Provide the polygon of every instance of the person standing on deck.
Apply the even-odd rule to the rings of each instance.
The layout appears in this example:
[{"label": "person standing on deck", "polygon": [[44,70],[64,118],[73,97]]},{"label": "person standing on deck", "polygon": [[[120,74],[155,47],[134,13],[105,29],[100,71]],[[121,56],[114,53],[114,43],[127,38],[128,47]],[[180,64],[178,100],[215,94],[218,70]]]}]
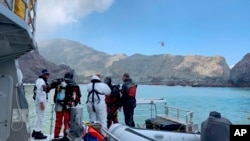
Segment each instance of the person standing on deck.
[{"label": "person standing on deck", "polygon": [[108,129],[112,124],[113,123],[118,123],[118,112],[117,112],[121,105],[120,102],[120,94],[119,85],[112,85],[112,81],[111,77],[105,77],[104,82],[109,86],[111,90],[111,94],[110,95],[106,95],[105,102],[106,100],[107,108],[107,121],[108,127],[107,125]]},{"label": "person standing on deck", "polygon": [[[67,137],[67,130],[69,129],[70,113],[70,109],[80,103],[81,92],[79,87],[75,81],[73,79],[73,72],[66,72],[63,79],[59,79],[53,80],[55,81],[51,83],[52,87],[55,88],[54,100],[55,106],[56,116],[54,132],[54,139],[51,141],[66,141],[70,140]],[[64,138],[59,138],[60,131],[63,123],[64,124],[63,137]]]},{"label": "person standing on deck", "polygon": [[46,93],[49,92],[50,88],[49,89],[47,81],[49,77],[49,73],[47,69],[43,69],[42,71],[42,75],[40,75],[38,79],[35,82],[36,92],[35,99],[36,117],[35,122],[34,129],[32,133],[32,137],[34,137],[36,139],[46,139],[47,137],[42,132],[42,127],[44,116],[45,105],[47,100],[46,99]]},{"label": "person standing on deck", "polygon": [[111,91],[108,85],[102,82],[101,81],[101,75],[99,74],[94,74],[91,81],[92,82],[87,85],[87,89],[88,95],[86,105],[87,103],[87,110],[89,114],[89,122],[99,121],[103,128],[107,128],[107,115],[105,99],[105,95],[110,95]]},{"label": "person standing on deck", "polygon": [[135,125],[133,117],[134,113],[134,109],[136,106],[136,92],[137,86],[130,77],[128,73],[124,73],[122,76],[122,79],[123,83],[121,93],[122,93],[121,100],[121,101],[123,108],[125,123],[127,125],[133,127],[135,127]]}]

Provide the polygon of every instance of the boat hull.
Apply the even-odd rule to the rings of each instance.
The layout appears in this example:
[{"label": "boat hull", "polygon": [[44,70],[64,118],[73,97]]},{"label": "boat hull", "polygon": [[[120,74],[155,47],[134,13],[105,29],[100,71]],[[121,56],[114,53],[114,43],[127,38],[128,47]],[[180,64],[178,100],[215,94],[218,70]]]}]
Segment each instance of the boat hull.
[{"label": "boat hull", "polygon": [[165,131],[156,130],[142,129],[132,128],[125,125],[119,124],[113,124],[109,129],[109,130],[112,134],[118,138],[123,141],[131,140],[150,141],[200,141],[200,134],[188,133],[179,132]]},{"label": "boat hull", "polygon": [[[17,141],[15,140],[30,141],[30,127],[28,118],[29,114],[28,103],[26,99],[22,80],[23,78],[19,65],[17,58],[26,53],[36,48],[36,43],[34,38],[35,28],[35,19],[36,15],[34,13],[36,10],[36,0],[31,3],[32,9],[27,7],[21,12],[25,15],[22,19],[14,12],[17,5],[17,0],[6,0],[0,2],[0,33],[1,31],[0,40],[0,100],[0,111],[2,112],[0,116],[0,140],[3,141]],[[25,2],[30,2],[28,1],[18,0],[18,2],[23,2],[23,7]],[[31,18],[31,11],[32,11],[33,15]],[[31,22],[27,22],[28,18]]]}]

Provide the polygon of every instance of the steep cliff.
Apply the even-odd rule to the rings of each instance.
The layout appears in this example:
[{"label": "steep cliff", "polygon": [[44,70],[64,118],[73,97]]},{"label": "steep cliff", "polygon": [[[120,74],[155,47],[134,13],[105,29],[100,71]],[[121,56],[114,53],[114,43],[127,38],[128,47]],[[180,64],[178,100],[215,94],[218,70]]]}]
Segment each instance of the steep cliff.
[{"label": "steep cliff", "polygon": [[23,76],[24,77],[23,80],[25,83],[34,83],[40,74],[41,76],[41,70],[46,68],[47,69],[48,69],[50,73],[50,77],[49,80],[55,79],[56,78],[60,78],[64,76],[65,72],[69,71],[73,71],[73,69],[68,66],[64,65],[57,65],[48,61],[43,57],[39,54],[38,50],[34,50],[18,58],[19,65],[21,70],[22,70]]},{"label": "steep cliff", "polygon": [[[225,59],[221,56],[209,57],[200,56],[196,55],[188,56],[163,55],[158,55],[148,56],[137,54],[122,60],[114,62],[113,65],[106,69],[104,73],[108,72],[113,75],[114,78],[120,78],[122,72],[129,72],[135,81],[144,84],[157,84],[171,85],[175,85],[206,86],[228,86],[229,81],[230,69],[226,63]],[[114,79],[118,82],[119,80]]]},{"label": "steep cliff", "polygon": [[106,53],[95,50],[78,42],[69,40],[67,39],[52,39],[54,40],[50,40],[42,41],[38,42],[38,49],[42,56],[43,56],[50,61],[56,64],[61,64],[68,65],[74,69],[78,75],[85,77],[91,76],[91,75],[97,71],[99,72],[104,68],[107,66],[110,66],[113,62],[126,57],[126,55],[110,55]]},{"label": "steep cliff", "polygon": [[250,53],[249,53],[245,55],[242,60],[241,60],[232,68],[230,74],[231,72],[231,79],[233,83],[234,86],[246,87],[250,87]]},{"label": "steep cliff", "polygon": [[[115,83],[121,83],[121,75],[124,71],[130,73],[133,78],[137,83],[142,84],[176,85],[191,86],[244,86],[248,85],[248,78],[249,70],[247,66],[237,64],[231,71],[223,56],[207,56],[193,55],[185,56],[165,54],[148,56],[146,55],[137,54],[130,56],[123,54],[115,55],[111,55],[103,52],[97,51],[87,46],[77,42],[65,39],[52,39],[54,40],[40,41],[38,44],[40,54],[50,61],[58,65],[63,64],[72,67],[78,75],[77,78],[78,82],[86,83],[89,82],[93,73],[100,72],[105,76],[111,76]],[[248,62],[249,58],[246,58],[244,62]]]}]

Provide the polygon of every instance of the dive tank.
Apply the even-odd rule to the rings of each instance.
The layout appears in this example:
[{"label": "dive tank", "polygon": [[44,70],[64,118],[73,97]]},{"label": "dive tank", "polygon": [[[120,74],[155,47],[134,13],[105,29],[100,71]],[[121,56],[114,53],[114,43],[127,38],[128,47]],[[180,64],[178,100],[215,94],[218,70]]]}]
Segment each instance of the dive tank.
[{"label": "dive tank", "polygon": [[[133,140],[142,141],[200,141],[200,134],[188,133],[179,132],[167,131],[156,130],[146,129],[142,129],[132,128],[128,126],[117,123],[116,124],[112,124],[110,128],[109,127],[109,132],[111,132],[111,134],[123,141]],[[111,140],[113,141],[112,138]]]},{"label": "dive tank", "polygon": [[57,100],[64,100],[65,96],[65,91],[67,84],[65,81],[62,81],[60,85],[60,87],[59,91],[57,95]]}]

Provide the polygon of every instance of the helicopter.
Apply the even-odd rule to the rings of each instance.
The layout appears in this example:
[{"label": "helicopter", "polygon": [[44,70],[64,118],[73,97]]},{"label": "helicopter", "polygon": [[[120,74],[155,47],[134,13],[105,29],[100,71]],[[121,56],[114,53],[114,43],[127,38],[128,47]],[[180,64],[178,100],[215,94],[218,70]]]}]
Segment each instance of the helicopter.
[{"label": "helicopter", "polygon": [[159,42],[161,46],[165,46],[165,42],[164,41],[160,41],[162,42]]}]

